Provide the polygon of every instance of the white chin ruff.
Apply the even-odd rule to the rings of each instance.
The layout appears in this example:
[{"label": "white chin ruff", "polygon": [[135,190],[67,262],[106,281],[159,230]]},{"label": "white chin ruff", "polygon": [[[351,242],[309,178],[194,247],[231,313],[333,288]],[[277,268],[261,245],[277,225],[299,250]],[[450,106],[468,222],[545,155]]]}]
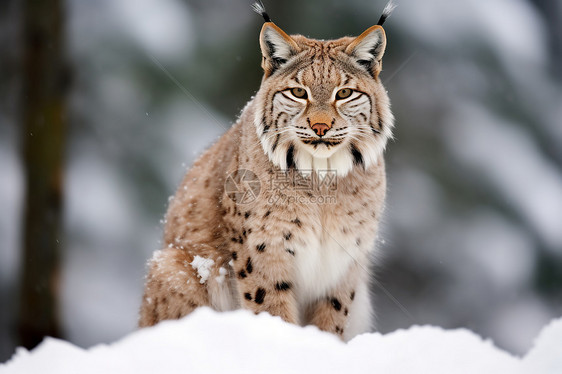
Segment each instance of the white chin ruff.
[{"label": "white chin ruff", "polygon": [[349,173],[353,166],[353,159],[350,152],[346,146],[339,147],[336,149],[328,149],[323,145],[315,150],[308,146],[301,145],[296,147],[295,148],[294,160],[297,170],[303,174],[309,174],[313,171],[317,172],[322,171],[335,171],[337,176],[342,177]]},{"label": "white chin ruff", "polygon": [[[376,164],[384,149],[378,142],[371,142],[371,144],[364,144],[360,149],[362,157],[362,164],[357,164],[349,145],[343,145],[330,152],[322,152],[313,150],[307,145],[290,142],[286,142],[272,151],[270,146],[262,142],[262,146],[265,152],[272,163],[283,170],[293,166],[303,175],[309,175],[313,172],[330,171],[335,172],[338,177],[344,177],[355,167],[359,167],[367,169]],[[292,158],[293,165],[288,165],[288,153],[292,146]],[[320,154],[328,157],[319,157]]]}]

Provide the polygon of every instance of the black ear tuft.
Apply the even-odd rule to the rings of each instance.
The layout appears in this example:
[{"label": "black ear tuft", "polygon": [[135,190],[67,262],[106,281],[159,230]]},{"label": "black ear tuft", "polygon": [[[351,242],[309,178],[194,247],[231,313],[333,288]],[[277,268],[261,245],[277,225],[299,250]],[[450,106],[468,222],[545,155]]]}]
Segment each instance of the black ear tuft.
[{"label": "black ear tuft", "polygon": [[265,7],[262,1],[260,0],[259,0],[252,4],[252,8],[255,12],[259,14],[263,17],[265,22],[271,22],[271,20],[269,16],[266,12]]},{"label": "black ear tuft", "polygon": [[394,2],[393,0],[390,0],[386,5],[384,9],[382,14],[377,23],[377,25],[382,26],[386,20],[397,6]]}]

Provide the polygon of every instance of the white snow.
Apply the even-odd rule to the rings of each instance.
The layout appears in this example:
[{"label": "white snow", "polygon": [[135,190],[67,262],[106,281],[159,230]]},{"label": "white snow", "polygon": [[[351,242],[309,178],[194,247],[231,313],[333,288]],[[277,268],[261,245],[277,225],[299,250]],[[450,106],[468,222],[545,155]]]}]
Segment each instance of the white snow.
[{"label": "white snow", "polygon": [[[562,199],[553,197],[562,197],[562,174],[554,164],[544,157],[538,146],[532,141],[529,132],[519,127],[517,123],[511,123],[470,102],[456,104],[456,114],[450,119],[444,132],[445,143],[453,155],[475,169],[488,182],[525,217],[551,248],[562,248],[562,231],[559,226],[562,221]],[[501,153],[497,154],[497,149],[502,149]]]},{"label": "white snow", "polygon": [[193,268],[198,271],[198,277],[201,278],[200,281],[201,284],[205,283],[209,277],[211,273],[211,268],[214,264],[214,260],[204,258],[200,256],[196,255],[193,260],[190,264]]},{"label": "white snow", "polygon": [[221,284],[223,283],[228,272],[224,267],[220,267],[219,270],[219,276],[218,276],[215,278],[218,283]]},{"label": "white snow", "polygon": [[562,318],[551,322],[539,335],[532,350],[523,358],[512,356],[466,329],[448,330],[430,326],[416,326],[384,335],[378,333],[364,334],[345,344],[333,335],[319,331],[314,327],[303,328],[283,322],[280,318],[263,313],[256,316],[246,310],[218,313],[207,308],[201,308],[182,320],[163,322],[156,326],[137,331],[113,344],[96,346],[87,350],[80,349],[65,341],[49,338],[32,351],[19,348],[11,359],[0,367],[0,374],[64,373],[132,373],[136,374],[153,373],[351,373],[522,373],[553,374],[562,372]]},{"label": "white snow", "polygon": [[441,46],[447,45],[452,48],[476,41],[486,40],[493,49],[499,52],[499,56],[509,68],[513,65],[513,60],[520,60],[532,62],[544,63],[547,53],[544,35],[545,31],[540,19],[538,12],[529,2],[521,0],[491,0],[484,2],[477,0],[466,0],[461,6],[456,2],[444,0],[415,1],[407,0],[407,5],[403,4],[392,16],[413,35],[416,35],[425,42]]},{"label": "white snow", "polygon": [[[190,14],[183,3],[175,0],[135,0],[117,1],[111,1],[106,3],[111,13],[119,23],[117,27],[121,28],[123,33],[129,37],[148,52],[155,54],[161,58],[173,60],[181,57],[184,52],[192,46],[193,24]],[[150,18],[150,22],[145,21]]]}]

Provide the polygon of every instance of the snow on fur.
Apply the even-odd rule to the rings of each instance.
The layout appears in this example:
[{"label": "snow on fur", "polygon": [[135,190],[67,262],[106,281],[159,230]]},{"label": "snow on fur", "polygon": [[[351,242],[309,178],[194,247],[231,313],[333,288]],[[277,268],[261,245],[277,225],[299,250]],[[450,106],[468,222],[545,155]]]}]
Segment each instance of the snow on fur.
[{"label": "snow on fur", "polygon": [[214,260],[204,258],[200,256],[196,255],[193,260],[190,264],[193,268],[198,271],[198,276],[200,279],[200,283],[202,284],[206,282],[211,273],[211,268],[214,264]]},{"label": "snow on fur", "polygon": [[257,316],[242,310],[219,314],[207,308],[202,308],[180,321],[164,321],[156,326],[138,331],[111,345],[99,345],[87,350],[80,349],[65,341],[48,338],[32,352],[19,348],[12,359],[0,367],[0,374],[67,373],[151,373],[311,373],[376,373],[531,373],[562,373],[562,319],[554,321],[542,331],[529,354],[522,359],[510,355],[465,329],[449,330],[428,326],[416,326],[384,335],[377,333],[360,335],[347,344],[341,342],[334,336],[310,327],[303,328],[283,322],[280,318],[263,313]]}]

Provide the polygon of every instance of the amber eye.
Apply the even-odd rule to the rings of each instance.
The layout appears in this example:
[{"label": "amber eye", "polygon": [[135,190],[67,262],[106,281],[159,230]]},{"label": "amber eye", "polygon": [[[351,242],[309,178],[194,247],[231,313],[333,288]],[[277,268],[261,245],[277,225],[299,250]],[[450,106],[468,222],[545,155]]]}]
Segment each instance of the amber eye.
[{"label": "amber eye", "polygon": [[307,92],[305,89],[298,87],[300,88],[293,88],[290,90],[293,96],[294,96],[301,99],[306,99],[307,97]]},{"label": "amber eye", "polygon": [[336,99],[339,100],[347,98],[351,95],[353,91],[351,89],[345,88],[344,89],[340,89],[336,94]]}]

